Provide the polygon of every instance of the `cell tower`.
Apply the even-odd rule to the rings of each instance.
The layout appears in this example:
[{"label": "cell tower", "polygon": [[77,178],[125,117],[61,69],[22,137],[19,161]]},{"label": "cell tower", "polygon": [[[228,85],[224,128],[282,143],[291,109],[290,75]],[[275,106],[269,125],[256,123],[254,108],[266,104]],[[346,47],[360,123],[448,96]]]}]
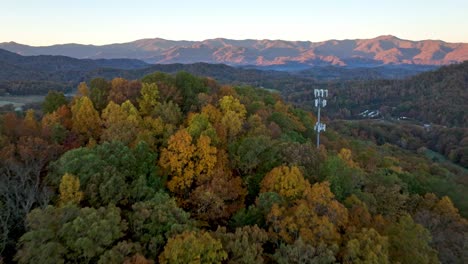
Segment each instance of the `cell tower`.
[{"label": "cell tower", "polygon": [[314,89],[315,103],[315,107],[317,107],[318,108],[317,121],[314,128],[317,133],[317,148],[319,148],[320,142],[320,132],[322,131],[326,131],[326,125],[320,122],[320,118],[321,108],[326,106],[327,105],[327,101],[328,100],[324,99],[328,97],[328,90],[326,89]]}]

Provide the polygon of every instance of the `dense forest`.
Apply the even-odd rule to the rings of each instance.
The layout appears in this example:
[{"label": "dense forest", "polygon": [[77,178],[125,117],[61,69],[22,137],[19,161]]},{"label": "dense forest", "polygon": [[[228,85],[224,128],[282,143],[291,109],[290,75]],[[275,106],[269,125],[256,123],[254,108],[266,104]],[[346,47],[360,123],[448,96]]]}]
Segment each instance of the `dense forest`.
[{"label": "dense forest", "polygon": [[164,64],[154,65],[131,59],[102,59],[98,60],[76,59],[63,56],[52,56],[48,55],[36,56],[23,56],[0,49],[0,65],[2,69],[0,73],[0,95],[7,93],[18,95],[45,94],[51,89],[68,92],[75,88],[80,82],[89,81],[98,77],[109,79],[120,77],[128,79],[139,79],[156,71],[174,74],[180,71],[185,71],[198,76],[209,76],[222,83],[229,84],[240,84],[286,91],[309,87],[317,81],[358,80],[397,79],[415,75],[435,68],[435,66],[403,65],[352,68],[331,66],[307,68],[303,70],[299,69],[295,71],[287,72],[281,67],[256,67],[252,66],[234,67],[222,64],[195,63],[191,64]]},{"label": "dense forest", "polygon": [[416,143],[412,152],[397,141],[380,142],[378,137],[359,128],[346,129],[347,124],[336,124],[323,135],[320,149],[313,144],[315,115],[287,103],[276,93],[241,85],[221,85],[212,78],[197,77],[186,72],[171,74],[156,72],[135,80],[96,78],[78,86],[78,92],[70,101],[61,92],[49,91],[40,111],[2,114],[0,120],[0,263],[294,263],[466,263],[468,259],[466,239],[468,228],[467,173],[463,168],[430,157]]}]

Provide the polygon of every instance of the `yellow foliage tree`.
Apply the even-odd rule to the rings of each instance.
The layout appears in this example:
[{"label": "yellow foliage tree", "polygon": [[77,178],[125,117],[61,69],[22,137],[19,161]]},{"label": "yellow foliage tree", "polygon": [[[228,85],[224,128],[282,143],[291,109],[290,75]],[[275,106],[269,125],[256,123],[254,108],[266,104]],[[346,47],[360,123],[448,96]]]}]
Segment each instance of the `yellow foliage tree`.
[{"label": "yellow foliage tree", "polygon": [[168,188],[173,192],[183,197],[186,197],[190,191],[194,182],[200,183],[208,181],[211,177],[217,160],[216,156],[217,148],[210,146],[211,140],[209,137],[201,135],[196,144],[196,145],[193,144],[191,135],[183,128],[171,136],[168,142],[168,147],[162,150],[161,157],[159,162],[162,168],[166,169],[170,175],[170,179],[168,182]]},{"label": "yellow foliage tree", "polygon": [[69,203],[75,204],[79,204],[80,202],[83,198],[84,194],[80,190],[80,182],[79,178],[71,174],[67,173],[65,174],[64,174],[61,180],[59,187],[60,198],[59,199],[59,203],[61,206],[65,205]]},{"label": "yellow foliage tree", "polygon": [[221,98],[219,102],[223,115],[221,119],[221,123],[226,129],[228,138],[231,139],[237,135],[242,130],[242,126],[245,120],[247,111],[244,105],[240,103],[240,101],[232,96],[228,95],[230,96],[225,96]]},{"label": "yellow foliage tree", "polygon": [[189,232],[185,232],[172,238],[170,238],[159,258],[160,263],[172,263],[170,264],[184,263],[191,264],[204,263],[208,264],[213,263],[220,263],[227,258],[227,254],[223,249],[223,244],[217,239],[215,239],[205,232],[195,232],[191,231]]},{"label": "yellow foliage tree", "polygon": [[309,183],[303,176],[300,170],[297,166],[290,167],[286,166],[281,166],[273,169],[265,176],[260,185],[261,187],[260,192],[275,192],[279,194],[289,200],[292,200],[300,198],[303,196],[305,190],[311,187]]},{"label": "yellow foliage tree", "polygon": [[168,183],[168,187],[173,193],[184,194],[191,184],[192,184],[195,173],[195,165],[192,159],[194,155],[196,147],[192,143],[192,138],[186,130],[180,130],[168,139],[168,147],[162,150],[160,160],[159,162],[162,168],[167,169],[171,177],[170,181]]},{"label": "yellow foliage tree", "polygon": [[334,245],[341,243],[341,236],[339,230],[346,225],[348,216],[346,208],[334,199],[333,193],[330,191],[328,182],[314,184],[314,185],[305,189],[303,199],[296,200],[292,206],[286,204],[283,206],[276,204],[273,205],[267,217],[267,222],[270,226],[270,233],[288,243],[292,243],[300,237],[307,243],[313,246],[317,246],[321,244]]},{"label": "yellow foliage tree", "polygon": [[85,82],[81,82],[78,87],[78,90],[77,97],[85,96],[89,96],[89,90],[87,84]]},{"label": "yellow foliage tree", "polygon": [[76,133],[80,134],[88,138],[91,137],[98,138],[100,134],[101,124],[101,120],[97,111],[94,107],[91,100],[86,96],[84,96],[77,99],[73,105],[71,109],[72,115],[72,131]]},{"label": "yellow foliage tree", "polygon": [[339,151],[338,156],[351,168],[357,168],[359,167],[357,163],[355,163],[352,159],[352,151],[349,149],[345,148],[341,148],[340,153]]},{"label": "yellow foliage tree", "polygon": [[220,107],[224,113],[229,112],[227,111],[232,111],[239,115],[239,117],[244,118],[245,118],[247,112],[245,107],[243,104],[242,105],[238,99],[233,97],[234,96],[228,95],[230,96],[225,96],[219,100]]},{"label": "yellow foliage tree", "polygon": [[150,116],[154,111],[156,107],[159,103],[158,101],[159,99],[159,91],[157,85],[154,83],[143,83],[142,86],[140,93],[141,93],[140,97],[137,99],[139,106],[140,112],[142,116]]},{"label": "yellow foliage tree", "polygon": [[30,109],[26,111],[26,113],[25,117],[23,121],[23,130],[24,134],[29,135],[33,135],[38,133],[39,129],[39,124],[35,118],[33,109]]},{"label": "yellow foliage tree", "polygon": [[197,162],[195,164],[195,174],[197,178],[197,184],[201,184],[209,180],[210,180],[212,174],[217,161],[217,156],[216,158],[217,151],[216,147],[211,146],[211,138],[205,135],[201,135],[197,142],[196,152],[194,153],[194,157]]},{"label": "yellow foliage tree", "polygon": [[102,116],[104,127],[105,128],[102,134],[102,140],[107,141],[117,140],[122,142],[127,145],[133,143],[137,137],[139,131],[139,127],[142,122],[141,118],[138,111],[128,99],[120,106],[111,101],[106,108],[102,111]]}]

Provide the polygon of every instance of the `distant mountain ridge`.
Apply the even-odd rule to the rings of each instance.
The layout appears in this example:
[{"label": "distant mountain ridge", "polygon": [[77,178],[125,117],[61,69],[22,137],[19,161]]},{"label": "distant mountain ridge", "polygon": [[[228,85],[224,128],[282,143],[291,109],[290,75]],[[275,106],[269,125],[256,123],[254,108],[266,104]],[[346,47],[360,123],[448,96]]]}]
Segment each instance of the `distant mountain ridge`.
[{"label": "distant mountain ridge", "polygon": [[235,66],[244,65],[264,66],[283,65],[327,66],[332,65],[338,66],[361,67],[395,64],[426,65],[443,65],[462,62],[468,59],[468,43],[449,43],[438,40],[409,41],[388,35],[369,39],[341,40],[331,40],[320,42],[272,40],[236,40],[220,38],[201,41],[175,41],[158,38],[137,40],[132,42],[99,46],[75,44],[65,44],[39,47],[35,47],[11,42],[0,43],[0,48],[25,56],[32,55],[60,55],[83,59],[108,59],[123,58],[136,59],[155,64],[188,63],[204,62],[209,63],[222,63]]}]

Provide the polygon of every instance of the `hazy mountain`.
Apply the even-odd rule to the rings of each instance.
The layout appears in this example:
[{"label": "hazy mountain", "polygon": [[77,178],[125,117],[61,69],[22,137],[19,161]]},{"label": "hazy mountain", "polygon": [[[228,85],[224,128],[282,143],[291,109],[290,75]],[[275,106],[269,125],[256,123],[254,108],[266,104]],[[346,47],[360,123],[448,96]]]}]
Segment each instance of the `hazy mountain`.
[{"label": "hazy mountain", "polygon": [[0,43],[0,48],[22,55],[62,55],[76,58],[99,59],[127,58],[143,60],[148,63],[168,64],[173,63],[193,63],[197,62],[220,63],[231,65],[246,65],[261,66],[284,65],[288,67],[334,65],[356,67],[392,64],[443,65],[468,60],[468,43],[449,43],[437,40],[410,41],[391,36],[381,36],[373,39],[333,40],[321,42],[273,40],[235,40],[219,38],[200,41],[174,41],[157,38],[153,39],[144,39],[126,43],[97,46],[93,45],[70,44],[36,47],[11,42],[5,43]]}]

